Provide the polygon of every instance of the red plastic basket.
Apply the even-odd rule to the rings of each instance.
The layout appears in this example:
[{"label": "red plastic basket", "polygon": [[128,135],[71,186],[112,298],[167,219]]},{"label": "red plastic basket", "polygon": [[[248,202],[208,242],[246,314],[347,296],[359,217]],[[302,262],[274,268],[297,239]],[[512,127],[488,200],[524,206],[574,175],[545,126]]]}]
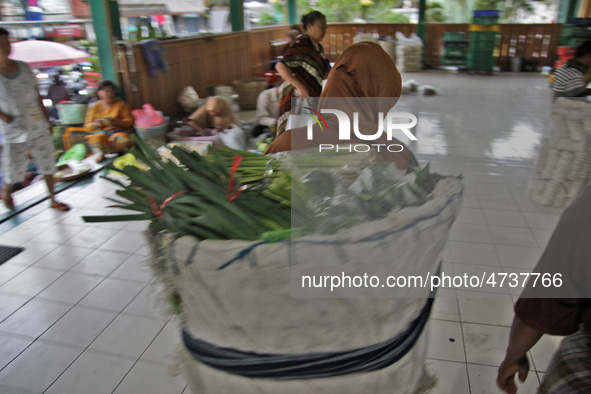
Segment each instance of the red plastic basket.
[{"label": "red plastic basket", "polygon": [[577,49],[564,46],[559,46],[557,47],[557,51],[556,53],[561,56],[569,56],[571,57],[575,55],[576,50]]}]

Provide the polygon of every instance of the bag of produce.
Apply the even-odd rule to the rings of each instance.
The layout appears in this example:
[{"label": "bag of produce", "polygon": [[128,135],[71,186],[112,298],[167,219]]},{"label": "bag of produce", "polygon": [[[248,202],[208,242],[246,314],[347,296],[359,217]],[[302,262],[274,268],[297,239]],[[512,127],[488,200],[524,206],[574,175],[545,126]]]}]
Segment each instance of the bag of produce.
[{"label": "bag of produce", "polygon": [[389,163],[376,162],[372,155],[280,155],[271,161],[267,156],[219,147],[208,158],[175,146],[170,149],[180,165],[161,160],[138,140],[132,153],[151,168],[147,173],[129,165],[120,170],[130,178],[130,184],[117,183],[123,188],[116,193],[130,202],[120,202],[119,207],[138,212],[134,215],[107,218],[85,217],[87,221],[150,219],[149,241],[152,248],[152,266],[165,285],[182,317],[180,359],[193,392],[204,393],[236,392],[245,393],[351,393],[370,392],[417,393],[434,384],[425,370],[427,323],[434,295],[428,287],[397,289],[386,287],[329,288],[302,285],[303,276],[342,272],[359,278],[365,273],[385,279],[386,275],[434,275],[438,271],[439,257],[461,203],[462,181],[430,173],[428,166],[402,172]]}]

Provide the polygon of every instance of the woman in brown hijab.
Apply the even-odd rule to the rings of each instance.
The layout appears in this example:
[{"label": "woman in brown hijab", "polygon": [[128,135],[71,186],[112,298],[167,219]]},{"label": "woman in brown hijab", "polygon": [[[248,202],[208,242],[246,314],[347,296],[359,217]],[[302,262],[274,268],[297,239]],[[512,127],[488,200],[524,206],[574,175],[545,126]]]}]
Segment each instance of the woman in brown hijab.
[{"label": "woman in brown hijab", "polygon": [[[319,109],[326,108],[334,108],[334,98],[380,98],[374,102],[380,107],[369,106],[367,100],[343,100],[338,109],[348,113],[359,112],[359,125],[370,125],[369,130],[375,130],[377,125],[376,113],[387,113],[396,103],[401,93],[401,79],[400,74],[389,55],[377,44],[369,42],[362,42],[353,45],[345,50],[337,60],[329,75],[326,85],[320,96]],[[395,139],[389,141],[384,134],[377,140],[371,142],[375,144],[398,144],[403,147],[402,151],[397,153],[389,152],[384,149],[380,149],[380,155],[384,160],[394,162],[398,168],[404,169],[417,163],[415,157],[404,144]],[[323,132],[319,125],[314,125],[314,141],[309,141],[309,146],[303,146],[307,143],[304,138],[299,139],[297,149],[318,147],[319,143],[334,143],[337,139],[338,122],[336,116],[326,116],[327,130]],[[284,132],[269,146],[265,153],[273,153],[292,150],[292,136],[305,136],[307,132],[307,127],[301,127]],[[355,103],[355,108],[351,108],[352,103]]]}]

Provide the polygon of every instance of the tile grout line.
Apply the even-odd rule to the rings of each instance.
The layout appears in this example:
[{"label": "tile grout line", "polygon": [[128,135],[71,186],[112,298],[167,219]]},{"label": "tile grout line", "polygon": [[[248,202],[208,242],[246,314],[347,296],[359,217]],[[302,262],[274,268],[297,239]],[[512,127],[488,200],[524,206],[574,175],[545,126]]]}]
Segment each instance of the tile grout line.
[{"label": "tile grout line", "polygon": [[[55,384],[59,379],[78,359],[88,350],[94,350],[89,348],[103,332],[112,324],[115,319],[120,316],[123,310],[128,307],[131,302],[142,292],[145,287],[137,293],[137,295],[124,306],[120,312],[116,314],[114,318],[110,321],[100,333],[98,333],[94,340],[89,343],[83,350],[56,378],[43,392],[44,393],[51,388],[51,386]],[[42,333],[37,339],[39,339],[51,326],[47,330]],[[77,302],[74,306],[78,305]],[[73,307],[67,312],[68,313]],[[54,324],[58,323],[56,321]],[[60,318],[58,321],[62,319]]]},{"label": "tile grout line", "polygon": [[154,337],[150,343],[148,344],[144,350],[138,357],[132,366],[121,380],[113,390],[112,392],[113,394],[129,374],[131,371],[140,360],[143,355],[156,339],[164,329],[164,328],[172,319],[172,317],[170,317]]},{"label": "tile grout line", "polygon": [[[115,316],[95,338],[66,368],[44,391],[46,391],[70,368],[73,363],[81,357],[81,356],[112,323],[123,311],[124,309],[128,307],[131,302],[136,299],[139,295],[151,282],[147,282],[142,288],[135,297],[128,302]],[[38,336],[24,349],[20,352],[3,367],[0,369],[0,373],[13,362],[25,351],[36,342],[52,327],[58,322],[75,307],[79,305],[79,302],[104,281],[108,277],[105,277],[84,296],[70,308],[59,318]],[[35,298],[42,292],[66,274],[69,270],[61,275],[41,290],[34,296],[24,304],[4,319],[1,321],[3,322]],[[57,301],[57,303],[64,304],[69,304],[69,303]],[[49,300],[55,302],[54,300]],[[38,297],[42,299],[44,298]],[[147,350],[147,348],[143,351]]]}]

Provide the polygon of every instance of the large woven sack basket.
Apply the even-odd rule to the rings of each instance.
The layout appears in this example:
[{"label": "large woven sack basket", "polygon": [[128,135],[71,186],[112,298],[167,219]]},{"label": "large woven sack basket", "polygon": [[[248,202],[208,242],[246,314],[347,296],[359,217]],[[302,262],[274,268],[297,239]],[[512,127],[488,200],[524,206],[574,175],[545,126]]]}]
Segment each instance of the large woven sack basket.
[{"label": "large woven sack basket", "polygon": [[238,94],[238,102],[240,109],[244,111],[249,110],[255,110],[258,96],[267,86],[267,79],[252,79],[254,80],[242,81],[237,81],[233,82],[234,91]]},{"label": "large woven sack basket", "polygon": [[[450,228],[460,210],[463,190],[462,181],[456,178],[442,178],[434,189],[434,198],[420,207],[408,207],[391,213],[382,220],[371,222],[328,236],[310,236],[272,244],[242,241],[197,241],[191,237],[175,238],[169,235],[151,234],[152,266],[169,292],[176,291],[182,302],[181,325],[184,341],[179,354],[185,374],[193,393],[343,393],[400,393],[411,394],[425,392],[433,381],[426,372],[425,361],[428,335],[426,328],[414,333],[416,341],[393,364],[371,371],[313,378],[262,378],[245,376],[216,366],[217,358],[212,353],[197,355],[185,338],[195,338],[226,354],[241,352],[245,354],[298,355],[336,352],[374,346],[406,332],[430,305],[430,289],[415,289],[415,298],[294,298],[291,289],[293,277],[291,269],[298,264],[306,264],[307,256],[335,253],[344,253],[351,257],[347,262],[354,270],[371,272],[372,251],[381,250],[386,252],[392,273],[399,275],[423,275],[437,272],[441,253],[447,241]],[[338,244],[337,248],[327,247],[328,244]]]}]

